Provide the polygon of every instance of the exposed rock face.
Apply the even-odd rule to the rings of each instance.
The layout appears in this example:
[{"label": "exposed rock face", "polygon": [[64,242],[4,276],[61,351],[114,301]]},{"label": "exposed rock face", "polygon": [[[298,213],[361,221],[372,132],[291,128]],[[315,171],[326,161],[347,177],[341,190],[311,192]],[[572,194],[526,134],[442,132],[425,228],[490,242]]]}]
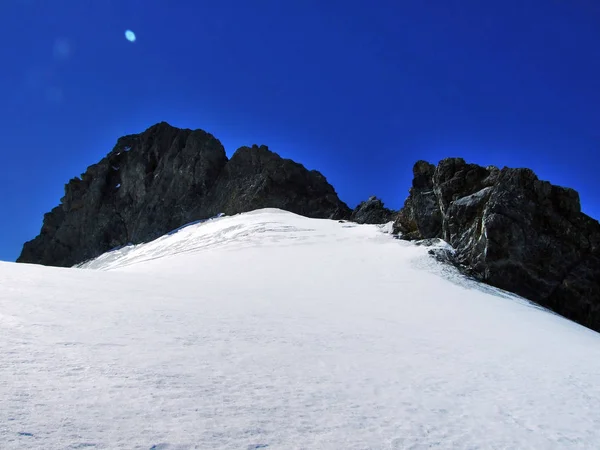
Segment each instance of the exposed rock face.
[{"label": "exposed rock face", "polygon": [[571,189],[560,187],[538,179],[532,170],[489,167],[467,164],[463,159],[452,158],[441,161],[437,167],[423,161],[415,163],[413,185],[403,208],[396,217],[395,228],[406,239],[443,238],[456,249],[456,262],[467,267],[472,275],[490,284],[519,294],[595,330],[600,330],[600,223],[581,212],[578,192]]},{"label": "exposed rock face", "polygon": [[120,138],[112,151],[98,163],[90,166],[82,176],[69,181],[60,205],[45,215],[40,235],[25,244],[18,261],[69,267],[122,245],[149,241],[194,220],[205,219],[220,213],[233,214],[268,207],[280,208],[309,217],[352,220],[358,223],[380,224],[395,219],[394,228],[405,240],[443,239],[456,250],[448,253],[466,272],[487,283],[520,294],[586,326],[600,331],[600,224],[581,212],[577,191],[539,180],[531,170],[477,166],[458,158],[443,159],[437,167],[424,161],[417,162],[413,168],[414,180],[404,207],[397,214],[386,208],[380,200],[373,196],[352,211],[339,199],[333,188],[319,172],[309,171],[299,164],[280,157],[265,146],[242,147],[228,160],[221,144],[215,137],[201,130],[177,129],[163,122],[141,133]]},{"label": "exposed rock face", "polygon": [[372,196],[366,201],[360,203],[354,210],[351,215],[350,220],[360,224],[384,224],[393,220],[395,215],[394,211],[385,208],[383,202],[375,196]]},{"label": "exposed rock face", "polygon": [[89,167],[81,177],[72,179],[65,187],[65,194],[60,205],[45,215],[40,235],[25,244],[18,261],[60,266],[71,266],[122,245],[149,241],[191,221],[208,218],[218,213],[233,214],[266,207],[282,208],[305,216],[321,218],[347,218],[351,211],[337,196],[333,188],[319,172],[310,171],[290,160],[283,159],[265,147],[240,148],[228,162],[223,146],[215,137],[201,130],[178,129],[163,122],[153,126],[141,134],[121,137],[111,152],[98,163]]},{"label": "exposed rock face", "polygon": [[338,219],[345,218],[350,214],[349,207],[340,201],[335,191],[322,174],[315,170],[309,171],[303,166],[288,159],[284,159],[272,152],[265,146],[255,146],[249,147],[242,147],[236,151],[224,168],[207,198],[206,214],[213,215],[221,212],[228,215],[268,207],[278,208],[309,217]]}]

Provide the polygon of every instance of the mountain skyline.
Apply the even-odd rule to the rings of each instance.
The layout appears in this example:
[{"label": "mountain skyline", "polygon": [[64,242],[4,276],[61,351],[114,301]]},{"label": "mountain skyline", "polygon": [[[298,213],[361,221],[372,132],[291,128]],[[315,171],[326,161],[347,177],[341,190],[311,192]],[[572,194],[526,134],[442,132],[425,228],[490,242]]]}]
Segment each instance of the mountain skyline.
[{"label": "mountain skyline", "polygon": [[[36,236],[44,216],[63,195],[63,184],[106,155],[120,136],[139,132],[162,120],[178,127],[204,129],[221,140],[229,157],[241,145],[264,144],[277,153],[323,173],[350,208],[374,194],[397,211],[408,195],[414,162],[421,159],[433,162],[456,155],[476,164],[531,168],[542,179],[579,191],[584,212],[599,219],[597,178],[600,108],[600,26],[600,10],[597,2],[508,1],[496,6],[471,0],[459,2],[436,0],[425,5],[384,1],[368,6],[363,2],[256,2],[226,1],[211,5],[183,1],[171,6],[157,1],[53,2],[10,0],[2,4],[0,35],[9,45],[0,50],[5,69],[0,74],[4,167],[0,182],[5,220],[0,222],[0,260],[15,260],[24,242]],[[134,43],[124,37],[127,29],[136,34]]]}]

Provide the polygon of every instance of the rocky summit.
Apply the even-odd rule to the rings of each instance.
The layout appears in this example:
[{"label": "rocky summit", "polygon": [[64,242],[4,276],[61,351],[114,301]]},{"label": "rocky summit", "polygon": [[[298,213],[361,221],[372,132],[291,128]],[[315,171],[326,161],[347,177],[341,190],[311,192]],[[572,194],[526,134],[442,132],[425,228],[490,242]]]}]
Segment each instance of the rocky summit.
[{"label": "rocky summit", "polygon": [[65,195],[61,200],[61,204],[45,215],[41,232],[35,239],[26,243],[17,261],[57,266],[71,266],[97,256],[111,249],[130,243],[139,243],[149,241],[192,221],[205,219],[221,213],[229,215],[267,207],[280,208],[309,217],[340,219],[349,217],[351,211],[338,197],[334,189],[320,173],[277,155],[264,146],[241,147],[228,161],[224,148],[217,138],[202,130],[177,129],[162,121],[142,133],[121,137],[111,152],[99,162],[91,166],[78,178],[73,178],[65,187]]},{"label": "rocky summit", "polygon": [[362,224],[383,224],[392,221],[395,215],[395,212],[387,208],[385,208],[383,202],[375,196],[371,196],[368,200],[360,203],[353,211],[350,217],[351,221]]},{"label": "rocky summit", "polygon": [[417,162],[412,170],[414,176],[407,200],[395,219],[395,229],[404,239],[415,240],[441,238],[454,248],[452,259],[469,274],[487,283],[521,295],[581,324],[600,331],[600,223],[581,212],[579,194],[572,189],[556,186],[541,180],[529,169],[485,167],[467,163],[461,158],[443,159],[437,166],[424,161]]},{"label": "rocky summit", "polygon": [[59,266],[72,266],[129,243],[147,242],[190,222],[222,214],[230,215],[267,207],[278,208],[309,217],[350,220],[359,223],[374,224],[394,221],[394,232],[402,238],[426,244],[443,238],[454,250],[431,250],[436,256],[450,261],[471,276],[489,284],[521,295],[600,332],[600,224],[581,212],[579,196],[576,191],[542,181],[529,169],[482,167],[457,158],[444,159],[437,166],[421,160],[414,165],[412,186],[403,208],[398,213],[387,209],[377,197],[371,197],[351,211],[341,200],[322,174],[279,156],[264,146],[241,147],[228,159],[219,139],[202,130],[177,129],[162,121],[140,134],[123,136],[107,156],[67,183],[61,204],[45,215],[40,235],[25,244],[18,261]]}]

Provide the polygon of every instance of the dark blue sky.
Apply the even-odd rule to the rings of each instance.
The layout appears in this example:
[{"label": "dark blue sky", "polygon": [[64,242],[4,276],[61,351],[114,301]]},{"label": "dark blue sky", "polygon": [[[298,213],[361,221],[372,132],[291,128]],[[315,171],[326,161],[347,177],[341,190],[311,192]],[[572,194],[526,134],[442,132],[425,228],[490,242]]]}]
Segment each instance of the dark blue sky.
[{"label": "dark blue sky", "polygon": [[[435,162],[447,156],[461,156],[474,163],[532,168],[543,179],[579,190],[584,211],[599,219],[598,179],[600,166],[600,2],[596,0],[432,0],[424,1],[286,0],[220,1],[180,0],[3,0],[0,4],[0,117],[2,133],[0,260],[15,260],[23,243],[38,234],[44,213],[58,204],[65,183],[109,152],[120,135],[140,132],[162,119],[176,126],[207,129],[223,142],[229,156],[239,145],[260,144],[322,172],[351,207],[375,193],[394,209],[401,207],[411,182],[413,163],[420,158]],[[128,42],[123,34],[127,28],[137,33],[136,43]]]}]

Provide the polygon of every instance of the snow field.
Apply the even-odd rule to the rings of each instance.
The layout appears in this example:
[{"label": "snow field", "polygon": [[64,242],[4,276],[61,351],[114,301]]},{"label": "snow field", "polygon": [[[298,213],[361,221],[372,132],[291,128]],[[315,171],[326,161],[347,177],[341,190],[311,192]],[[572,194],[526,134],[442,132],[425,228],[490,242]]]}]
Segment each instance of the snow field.
[{"label": "snow field", "polygon": [[122,248],[84,264],[85,269],[63,269],[0,262],[0,448],[7,449],[326,449],[600,449],[600,342],[598,334],[500,291],[468,281],[427,257],[427,249],[391,238],[383,227],[310,219],[276,210],[263,210],[191,225],[147,244]]}]

